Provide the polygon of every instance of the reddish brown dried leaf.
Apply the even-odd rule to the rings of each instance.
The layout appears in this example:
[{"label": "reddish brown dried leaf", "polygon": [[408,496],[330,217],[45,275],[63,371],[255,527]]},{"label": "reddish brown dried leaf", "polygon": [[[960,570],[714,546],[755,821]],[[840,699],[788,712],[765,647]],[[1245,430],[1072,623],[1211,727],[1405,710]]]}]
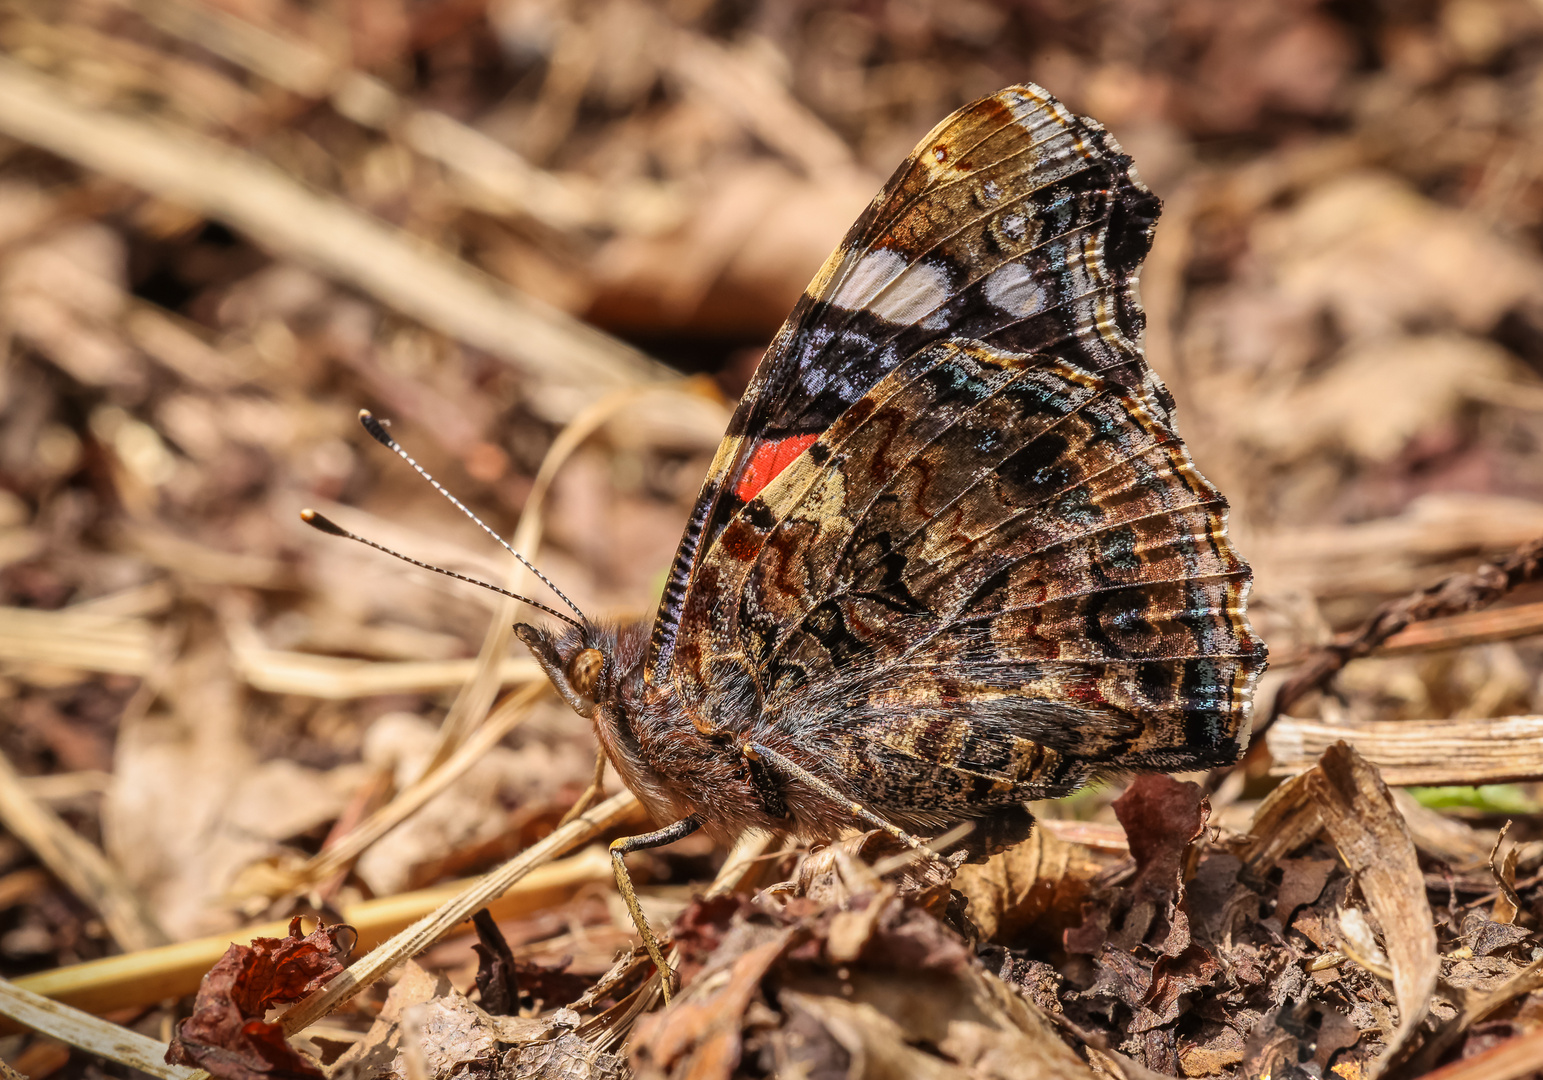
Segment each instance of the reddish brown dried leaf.
[{"label": "reddish brown dried leaf", "polygon": [[1132,904],[1120,932],[1112,937],[1118,947],[1131,948],[1144,941],[1170,956],[1176,957],[1190,947],[1191,937],[1188,913],[1182,904],[1186,864],[1194,841],[1200,837],[1210,812],[1209,801],[1196,783],[1176,781],[1164,774],[1138,777],[1112,807],[1126,831],[1138,870],[1127,891]]},{"label": "reddish brown dried leaf", "polygon": [[356,932],[344,923],[318,929],[302,937],[299,916],[291,921],[287,938],[256,938],[249,947],[234,944],[203,979],[192,1014],[180,1024],[166,1055],[168,1063],[202,1067],[221,1080],[259,1080],[263,1078],[322,1077],[316,1064],[287,1044],[281,1025],[264,1021],[268,1008],[301,999],[342,970]]},{"label": "reddish brown dried leaf", "polygon": [[676,971],[683,986],[689,983],[718,949],[735,919],[749,912],[750,900],[737,892],[695,898],[681,914],[671,929],[671,941],[682,959]]},{"label": "reddish brown dried leaf", "polygon": [[1328,859],[1297,858],[1279,860],[1284,874],[1278,893],[1274,915],[1283,926],[1289,924],[1290,918],[1299,907],[1315,902],[1321,894],[1336,864]]},{"label": "reddish brown dried leaf", "polygon": [[1199,837],[1209,814],[1209,803],[1196,783],[1177,781],[1167,775],[1139,776],[1113,804],[1114,811],[1128,837],[1131,853],[1137,864],[1137,875],[1130,887],[1131,895],[1138,899],[1164,900],[1178,895],[1182,881],[1185,855],[1190,843]]},{"label": "reddish brown dried leaf", "polygon": [[507,941],[488,910],[484,908],[473,915],[473,923],[479,942],[471,948],[479,959],[475,980],[483,1009],[494,1015],[515,1015],[519,1010],[520,987],[516,969],[516,963]]},{"label": "reddish brown dried leaf", "polygon": [[788,928],[772,939],[740,955],[729,969],[727,983],[711,995],[689,996],[667,1012],[651,1014],[638,1023],[633,1043],[633,1065],[640,1076],[689,1076],[696,1080],[727,1080],[739,1062],[741,1050],[741,1031],[744,1014],[759,990],[761,980],[784,951],[795,930]]}]

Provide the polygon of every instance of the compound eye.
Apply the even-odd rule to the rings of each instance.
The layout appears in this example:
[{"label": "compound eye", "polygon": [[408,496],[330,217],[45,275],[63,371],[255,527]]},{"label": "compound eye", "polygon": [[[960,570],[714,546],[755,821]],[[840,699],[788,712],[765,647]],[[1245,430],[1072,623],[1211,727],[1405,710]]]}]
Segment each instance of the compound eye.
[{"label": "compound eye", "polygon": [[567,672],[569,684],[575,693],[584,698],[592,700],[595,688],[604,665],[604,655],[600,649],[588,648],[577,652],[568,663]]}]

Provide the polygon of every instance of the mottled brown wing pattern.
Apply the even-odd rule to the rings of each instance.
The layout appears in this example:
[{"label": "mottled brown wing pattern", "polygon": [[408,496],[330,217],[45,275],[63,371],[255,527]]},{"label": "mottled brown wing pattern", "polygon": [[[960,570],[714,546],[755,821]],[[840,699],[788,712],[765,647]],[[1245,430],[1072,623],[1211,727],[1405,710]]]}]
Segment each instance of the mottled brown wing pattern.
[{"label": "mottled brown wing pattern", "polygon": [[1043,89],[1015,86],[964,108],[939,124],[894,174],[812,282],[769,349],[737,410],[693,510],[660,604],[646,675],[660,684],[672,675],[679,638],[701,630],[700,614],[716,600],[698,582],[700,564],[728,522],[786,465],[891,371],[930,342],[968,337],[1008,351],[1057,356],[1151,398],[1153,410],[1165,413],[1171,402],[1141,360],[1138,341],[1144,323],[1132,281],[1149,245],[1159,203],[1132,173],[1129,160],[1098,124],[1074,117]]},{"label": "mottled brown wing pattern", "polygon": [[1073,789],[1091,776],[1124,769],[1201,767],[1235,759],[1266,652],[1243,613],[1251,573],[1226,539],[1226,502],[1195,469],[1172,424],[1172,399],[1141,357],[1135,275],[1149,245],[1158,203],[1131,173],[1129,160],[1096,124],[1074,118],[1038,88],[1013,87],[945,120],[902,166],[821,271],[768,353],[734,419],[693,515],[656,624],[647,677],[670,688],[698,731],[753,735],[902,822],[946,822]]},{"label": "mottled brown wing pattern", "polygon": [[1225,537],[1225,501],[1195,470],[1182,443],[1143,396],[1058,360],[1002,352],[975,341],[931,345],[890,374],[729,522],[704,569],[706,585],[726,600],[714,609],[711,655],[681,659],[706,663],[694,706],[710,725],[736,727],[746,720],[720,708],[713,692],[729,665],[751,674],[763,721],[794,742],[824,742],[836,776],[863,778],[862,798],[913,820],[920,804],[947,816],[1070,791],[1092,775],[1128,768],[1193,768],[1233,759],[1264,650],[1242,613],[1250,574]]}]

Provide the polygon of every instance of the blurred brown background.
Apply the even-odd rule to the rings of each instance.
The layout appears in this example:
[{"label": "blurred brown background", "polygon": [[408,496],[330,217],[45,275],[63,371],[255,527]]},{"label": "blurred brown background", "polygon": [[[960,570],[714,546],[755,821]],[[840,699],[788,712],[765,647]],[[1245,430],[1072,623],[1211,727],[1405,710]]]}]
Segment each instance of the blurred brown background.
[{"label": "blurred brown background", "polygon": [[[301,526],[302,505],[419,557],[505,582],[499,550],[356,425],[357,408],[373,408],[426,466],[503,533],[512,533],[554,436],[576,418],[598,426],[551,482],[538,561],[588,612],[646,616],[732,401],[812,271],[913,143],[954,107],[1013,82],[1031,79],[1113,130],[1166,207],[1143,279],[1149,357],[1178,398],[1180,424],[1202,469],[1232,499],[1234,534],[1259,573],[1252,612],[1277,661],[1261,699],[1307,650],[1385,601],[1543,532],[1543,4],[1521,0],[1124,0],[882,0],[837,4],[739,0],[11,0],[0,11],[0,745],[24,789],[104,850],[150,914],[150,937],[188,938],[287,910],[297,866],[421,770],[488,626],[488,597]],[[369,853],[326,897],[381,895],[482,868],[550,827],[591,773],[588,728],[564,709],[544,706],[451,791]],[[1543,711],[1539,592],[1516,594],[1514,627],[1486,645],[1375,658],[1346,670],[1337,696],[1300,711],[1356,719],[1483,717]],[[30,846],[0,832],[0,974],[17,974],[111,952],[121,936],[40,868]],[[584,955],[602,968],[623,936],[599,892]],[[668,393],[635,389],[668,373],[661,363],[698,378]],[[519,648],[509,649],[505,686],[531,677]],[[1533,788],[1507,794],[1535,813]]]}]

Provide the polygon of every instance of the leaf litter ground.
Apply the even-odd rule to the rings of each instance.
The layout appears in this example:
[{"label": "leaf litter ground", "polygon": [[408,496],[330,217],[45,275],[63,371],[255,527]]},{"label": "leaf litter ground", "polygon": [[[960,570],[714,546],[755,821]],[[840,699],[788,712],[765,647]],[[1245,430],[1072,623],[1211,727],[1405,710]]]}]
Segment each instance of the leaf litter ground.
[{"label": "leaf litter ground", "polygon": [[[0,338],[0,825],[0,974],[110,1018],[96,1043],[4,1032],[0,1058],[35,1080],[98,1077],[135,1028],[150,1071],[172,1036],[247,1049],[243,1069],[405,1075],[942,1075],[1517,1076],[1543,1060],[1536,972],[1543,858],[1543,587],[1487,563],[1543,536],[1543,139],[1543,14],[1527,0],[1447,0],[1429,5],[1196,3],[815,5],[267,2],[19,3],[0,11]],[[429,490],[379,456],[351,419],[367,405],[491,522],[520,522],[543,565],[588,611],[648,612],[732,399],[781,316],[899,155],[952,106],[1028,76],[1112,127],[1167,207],[1142,283],[1151,361],[1173,389],[1196,462],[1233,500],[1231,527],[1258,572],[1251,610],[1275,660],[1260,702],[1292,702],[1230,775],[1118,785],[1045,808],[1033,839],[985,866],[902,865],[880,839],[729,863],[698,840],[634,860],[655,925],[675,925],[682,1000],[660,1014],[599,851],[584,849],[526,877],[491,907],[501,937],[448,937],[295,1035],[295,985],[261,979],[244,1003],[196,1011],[194,991],[233,940],[282,939],[296,912],[352,923],[367,954],[483,872],[551,837],[593,776],[589,733],[550,701],[522,702],[533,675],[479,597],[303,532],[294,514],[309,504],[389,545],[500,582],[509,572]],[[636,346],[705,379],[663,392],[628,389],[657,375]],[[628,806],[616,811],[574,843],[638,831]]]}]

